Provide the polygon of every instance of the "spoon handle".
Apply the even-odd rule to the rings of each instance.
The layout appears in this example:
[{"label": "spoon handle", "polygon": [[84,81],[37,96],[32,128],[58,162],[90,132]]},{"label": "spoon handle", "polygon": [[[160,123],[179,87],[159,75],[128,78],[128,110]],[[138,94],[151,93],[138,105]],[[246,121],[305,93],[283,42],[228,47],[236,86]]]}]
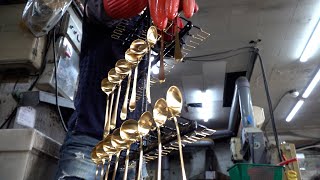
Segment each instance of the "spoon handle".
[{"label": "spoon handle", "polygon": [[134,111],[136,106],[136,88],[137,84],[138,70],[138,63],[135,69],[134,75],[134,79],[133,83],[132,92],[130,100],[129,107],[130,112]]},{"label": "spoon handle", "polygon": [[[177,137],[179,148],[180,161],[182,174],[183,180],[186,180],[187,179],[186,176],[184,164],[184,162],[182,148],[181,139],[179,127],[177,120],[177,119],[174,115],[173,117],[175,124],[177,133]],[[172,113],[170,109],[171,115]]]},{"label": "spoon handle", "polygon": [[109,115],[108,113],[108,119],[110,123],[109,127],[111,130],[111,118],[113,107],[114,96],[114,92],[112,92],[111,96],[111,100],[109,108],[109,113],[108,111]]},{"label": "spoon handle", "polygon": [[109,161],[107,167],[105,175],[105,179],[103,180],[108,180],[108,177],[110,166],[111,157],[109,157]]},{"label": "spoon handle", "polygon": [[104,170],[105,161],[103,159],[103,161],[100,174],[100,179],[103,180]]},{"label": "spoon handle", "polygon": [[96,180],[97,177],[99,172],[99,164],[96,164],[95,178],[95,180]]},{"label": "spoon handle", "polygon": [[149,45],[149,52],[148,59],[149,57],[148,67],[147,76],[146,91],[147,102],[151,104],[151,96],[150,87],[150,83],[151,67],[151,49]]},{"label": "spoon handle", "polygon": [[122,151],[118,151],[116,155],[115,165],[113,174],[112,179],[113,180],[115,180],[117,170],[118,166],[120,153]]},{"label": "spoon handle", "polygon": [[140,180],[141,175],[141,171],[143,159],[143,138],[141,134],[140,137],[140,152],[139,163],[137,176],[137,180]]},{"label": "spoon handle", "polygon": [[176,21],[174,25],[175,27],[175,44],[174,57],[176,62],[180,62],[182,60],[182,56],[180,43],[180,39],[178,29],[178,20],[177,18],[179,17],[176,17],[175,21],[176,19]]},{"label": "spoon handle", "polygon": [[108,119],[109,115],[108,111],[109,107],[109,97],[107,94],[106,112],[105,115],[105,119],[104,132],[103,136],[104,138],[109,134],[110,130],[110,121]]},{"label": "spoon handle", "polygon": [[127,117],[127,111],[128,97],[130,88],[131,80],[131,71],[128,77],[127,87],[125,97],[122,108],[120,115],[121,120],[125,120]]},{"label": "spoon handle", "polygon": [[113,129],[116,127],[116,122],[117,118],[118,108],[119,101],[121,89],[121,83],[118,88],[117,96],[116,101],[116,102],[112,115],[110,124],[110,128]]},{"label": "spoon handle", "polygon": [[165,80],[164,64],[164,42],[163,31],[161,31],[161,41],[160,56],[160,66],[159,79],[160,83],[164,82]]},{"label": "spoon handle", "polygon": [[129,146],[126,152],[125,167],[124,173],[123,180],[127,180],[127,176],[129,161],[130,147],[131,146]]},{"label": "spoon handle", "polygon": [[161,134],[160,127],[157,127],[158,137],[158,167],[157,176],[157,180],[161,180],[161,167],[162,153],[162,149],[161,138]]}]

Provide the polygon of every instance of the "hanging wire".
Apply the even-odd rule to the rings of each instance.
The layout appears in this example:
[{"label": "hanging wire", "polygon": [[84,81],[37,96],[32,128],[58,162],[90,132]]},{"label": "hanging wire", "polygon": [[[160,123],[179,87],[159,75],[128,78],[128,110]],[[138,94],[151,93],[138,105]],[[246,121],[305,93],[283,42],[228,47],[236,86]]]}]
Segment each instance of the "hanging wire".
[{"label": "hanging wire", "polygon": [[244,46],[246,47],[242,47],[238,48],[225,51],[218,52],[214,53],[207,54],[195,56],[186,57],[186,59],[191,59],[205,57],[214,56],[219,55],[226,54],[236,51],[247,49],[253,50],[255,48],[251,46]]},{"label": "hanging wire", "polygon": [[275,139],[277,149],[280,162],[281,160],[282,162],[282,157],[279,142],[278,135],[276,127],[274,115],[273,110],[271,98],[270,96],[268,83],[266,77],[266,75],[264,67],[263,61],[260,54],[259,55],[258,49],[256,49],[256,53],[259,59],[260,63],[260,65],[263,77],[265,92],[267,97],[269,113],[270,113],[270,117],[272,125],[272,127]]},{"label": "hanging wire", "polygon": [[185,58],[186,61],[191,61],[198,62],[196,61],[201,62],[206,62],[219,61],[227,59],[233,57],[237,56],[241,54],[244,54],[253,52],[255,51],[246,51],[238,53],[228,56],[222,57],[223,58],[209,59],[193,59]]},{"label": "hanging wire", "polygon": [[56,54],[55,43],[56,39],[55,34],[55,28],[53,31],[53,52],[54,66],[54,70],[55,86],[55,95],[56,105],[60,119],[62,125],[64,130],[67,132],[67,128],[62,115],[59,104],[58,103],[58,84],[57,80],[58,82],[57,73],[57,65]]}]

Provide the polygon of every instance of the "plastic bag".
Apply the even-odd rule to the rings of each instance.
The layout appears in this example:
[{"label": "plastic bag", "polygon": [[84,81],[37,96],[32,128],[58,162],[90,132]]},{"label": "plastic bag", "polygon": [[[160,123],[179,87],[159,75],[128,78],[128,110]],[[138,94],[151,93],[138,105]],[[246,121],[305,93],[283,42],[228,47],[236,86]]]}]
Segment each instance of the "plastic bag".
[{"label": "plastic bag", "polygon": [[69,6],[71,4],[72,0],[28,0],[22,15],[22,19],[23,21],[33,34],[37,37],[45,35],[52,29],[61,18]]}]

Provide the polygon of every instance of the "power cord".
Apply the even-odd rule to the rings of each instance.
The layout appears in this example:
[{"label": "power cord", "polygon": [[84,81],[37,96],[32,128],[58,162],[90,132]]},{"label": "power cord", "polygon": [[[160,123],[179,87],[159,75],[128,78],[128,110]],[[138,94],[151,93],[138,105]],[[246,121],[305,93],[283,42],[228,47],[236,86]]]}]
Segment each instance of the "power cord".
[{"label": "power cord", "polygon": [[276,144],[279,158],[280,162],[282,161],[282,157],[279,142],[278,135],[275,123],[275,120],[273,110],[271,98],[270,96],[268,83],[266,77],[266,75],[264,67],[263,61],[258,51],[258,49],[256,49],[256,53],[259,59],[264,83],[264,86],[267,98],[268,103],[268,107],[270,115],[271,122]]},{"label": "power cord", "polygon": [[67,132],[67,128],[62,115],[58,101],[58,83],[57,72],[57,68],[56,51],[55,45],[56,41],[55,33],[55,29],[54,27],[53,34],[53,52],[54,66],[54,70],[55,86],[55,93],[56,105],[60,119],[62,125],[64,130]]},{"label": "power cord", "polygon": [[219,61],[227,59],[233,57],[238,56],[238,55],[252,52],[256,52],[254,51],[246,51],[238,53],[232,55],[220,58],[212,59],[205,60],[201,59],[193,59],[185,58],[186,61],[203,62],[206,62]]},{"label": "power cord", "polygon": [[234,49],[224,51],[213,53],[207,54],[196,56],[186,57],[186,59],[191,59],[204,57],[213,56],[224,54],[230,53],[236,51],[247,49],[253,50],[255,48],[251,46],[244,46],[246,47],[242,47]]}]

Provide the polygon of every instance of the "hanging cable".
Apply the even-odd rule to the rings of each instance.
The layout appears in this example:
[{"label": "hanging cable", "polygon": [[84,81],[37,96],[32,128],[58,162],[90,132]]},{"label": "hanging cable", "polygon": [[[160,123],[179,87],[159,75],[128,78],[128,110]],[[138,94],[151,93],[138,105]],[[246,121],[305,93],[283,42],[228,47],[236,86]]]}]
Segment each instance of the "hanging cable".
[{"label": "hanging cable", "polygon": [[267,97],[269,113],[270,113],[270,117],[272,125],[272,127],[275,139],[277,149],[280,162],[282,161],[281,151],[280,148],[279,142],[278,135],[275,123],[274,115],[272,105],[271,98],[270,96],[268,83],[266,77],[266,75],[263,62],[261,57],[258,51],[260,50],[256,49],[257,56],[259,57],[260,65],[262,73],[264,85],[265,91]]},{"label": "hanging cable", "polygon": [[223,58],[209,59],[205,60],[201,59],[193,59],[185,58],[186,61],[191,61],[198,62],[196,61],[201,62],[206,62],[219,61],[227,59],[233,57],[238,56],[238,55],[252,52],[256,52],[254,51],[246,51],[238,53],[228,56],[222,57]]},{"label": "hanging cable", "polygon": [[54,27],[53,34],[53,52],[54,66],[54,70],[55,86],[55,93],[56,105],[60,119],[62,125],[64,130],[67,132],[67,128],[64,121],[60,108],[58,101],[58,84],[57,80],[58,82],[57,73],[57,68],[56,51],[55,44],[56,40],[55,35],[55,29]]},{"label": "hanging cable", "polygon": [[201,55],[196,56],[186,57],[186,59],[189,59],[198,58],[212,56],[218,55],[225,54],[232,52],[241,50],[246,49],[251,49],[251,50],[255,49],[251,46],[244,46],[246,47],[242,47],[238,48],[225,51],[224,51],[213,53]]}]

